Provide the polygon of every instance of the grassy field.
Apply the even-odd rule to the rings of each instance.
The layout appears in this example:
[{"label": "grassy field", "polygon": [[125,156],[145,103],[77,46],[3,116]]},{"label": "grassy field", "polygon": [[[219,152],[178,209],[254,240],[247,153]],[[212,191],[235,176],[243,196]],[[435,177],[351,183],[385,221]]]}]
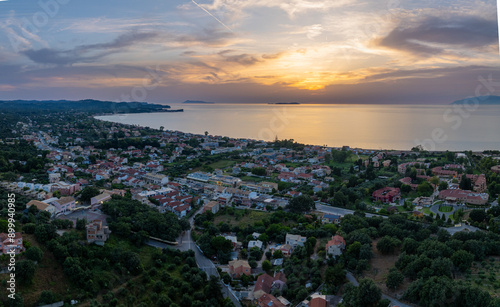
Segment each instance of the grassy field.
[{"label": "grassy field", "polygon": [[244,176],[240,178],[242,181],[253,182],[260,182],[268,180],[269,179],[264,178],[249,176]]},{"label": "grassy field", "polygon": [[465,281],[482,289],[489,292],[492,296],[496,297],[500,297],[500,257],[491,257],[482,262],[475,262],[471,270],[470,274],[466,274],[462,277],[466,280]]},{"label": "grassy field", "polygon": [[216,215],[214,220],[214,224],[216,225],[221,222],[224,222],[232,226],[238,225],[241,227],[245,227],[249,225],[253,225],[255,222],[263,220],[264,218],[268,216],[268,213],[259,211],[239,209],[235,209],[233,215],[225,214]]},{"label": "grassy field", "polygon": [[221,169],[232,166],[233,165],[237,162],[234,161],[228,160],[220,160],[222,161],[218,161],[207,165],[215,169]]},{"label": "grassy field", "polygon": [[[38,263],[32,285],[19,285],[17,290],[23,297],[25,306],[35,306],[39,298],[42,291],[46,290],[50,290],[54,293],[64,296],[69,295],[70,297],[78,292],[78,291],[71,286],[69,281],[64,274],[62,265],[58,263],[53,254],[44,246],[37,243],[33,235],[29,234],[23,234],[24,242],[28,241],[32,244],[30,245],[40,247],[44,253],[43,259]],[[5,287],[2,287],[0,294],[1,295],[6,297]],[[2,280],[8,276],[5,274],[1,276]]]},{"label": "grassy field", "polygon": [[423,213],[429,215],[432,213],[430,209],[431,208],[425,207],[423,209]]},{"label": "grassy field", "polygon": [[373,280],[382,291],[382,292],[392,296],[400,295],[406,290],[410,283],[406,277],[404,282],[398,290],[394,292],[386,287],[385,282],[390,269],[398,259],[399,253],[395,252],[394,254],[384,255],[379,252],[376,247],[378,239],[372,242],[372,247],[373,257],[370,261],[370,269],[362,274],[362,277],[367,277]]},{"label": "grassy field", "polygon": [[449,206],[440,206],[439,209],[440,212],[451,212],[453,209],[453,207]]}]

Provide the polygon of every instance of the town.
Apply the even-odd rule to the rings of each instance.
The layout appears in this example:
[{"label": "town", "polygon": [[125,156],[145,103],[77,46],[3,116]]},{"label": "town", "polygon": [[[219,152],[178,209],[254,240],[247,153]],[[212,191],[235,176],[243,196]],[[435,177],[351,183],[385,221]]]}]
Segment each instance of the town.
[{"label": "town", "polygon": [[[100,121],[85,113],[45,113],[14,117],[4,126],[0,146],[1,233],[0,238],[1,267],[7,267],[8,251],[14,249],[17,256],[17,271],[23,282],[19,290],[26,305],[41,305],[59,302],[70,304],[86,303],[90,306],[170,306],[406,306],[410,305],[499,306],[500,282],[500,152],[427,152],[418,146],[408,151],[382,150],[306,145],[289,140],[264,141],[212,135],[208,131],[201,135]],[[7,193],[16,194],[16,229],[14,243],[10,242],[3,223],[7,220]],[[440,287],[435,293],[427,289]],[[6,284],[7,274],[0,277]]]}]

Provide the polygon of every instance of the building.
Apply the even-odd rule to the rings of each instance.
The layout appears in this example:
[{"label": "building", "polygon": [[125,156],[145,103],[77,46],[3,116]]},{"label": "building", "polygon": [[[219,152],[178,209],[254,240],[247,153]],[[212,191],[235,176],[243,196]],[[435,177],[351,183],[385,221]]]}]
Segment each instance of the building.
[{"label": "building", "polygon": [[61,213],[67,214],[71,213],[74,209],[76,205],[76,202],[74,198],[70,196],[66,197],[63,197],[54,201],[54,202],[51,203],[56,207],[56,214]]},{"label": "building", "polygon": [[258,300],[261,297],[265,294],[269,294],[271,291],[274,280],[275,279],[271,276],[265,273],[265,274],[260,275],[257,279],[254,289],[254,298]]},{"label": "building", "polygon": [[147,174],[143,176],[143,179],[147,182],[159,185],[164,185],[168,183],[169,182],[168,177],[168,176],[161,174],[149,173],[145,173]]},{"label": "building", "polygon": [[9,237],[9,234],[5,233],[0,233],[0,254],[3,254],[12,253],[13,250],[15,254],[18,254],[24,251],[23,240],[22,236],[20,232],[16,232],[13,237]]},{"label": "building", "polygon": [[305,243],[307,238],[299,235],[289,234],[287,234],[286,237],[286,244],[288,244],[292,246],[292,248],[296,248],[298,246],[304,246]]},{"label": "building", "polygon": [[382,201],[383,203],[387,203],[394,202],[400,199],[401,197],[400,189],[398,188],[390,187],[387,187],[380,189],[373,192],[372,196],[375,201]]},{"label": "building", "polygon": [[262,241],[258,240],[251,240],[253,241],[249,241],[248,246],[248,250],[249,250],[254,247],[259,247],[257,248],[262,249],[263,243]]},{"label": "building", "polygon": [[247,276],[251,275],[251,268],[247,260],[234,260],[229,262],[229,273],[232,278],[238,278],[242,276],[243,275],[247,275]]},{"label": "building", "polygon": [[327,254],[334,256],[340,256],[345,248],[346,247],[346,243],[343,237],[339,236],[340,235],[336,235],[332,237],[332,239],[326,245],[325,249],[326,249]]},{"label": "building", "polygon": [[203,213],[209,211],[215,214],[220,210],[220,204],[218,202],[214,201],[209,201],[204,207]]},{"label": "building", "polygon": [[438,198],[449,202],[456,203],[466,203],[476,205],[483,205],[487,204],[489,198],[489,194],[485,193],[475,193],[471,191],[458,189],[446,189],[448,190],[443,190],[439,192]]},{"label": "building", "polygon": [[412,204],[415,206],[429,207],[432,205],[433,201],[433,199],[429,197],[418,197],[413,200]]},{"label": "building", "polygon": [[104,245],[105,241],[108,239],[111,232],[108,226],[103,226],[101,220],[93,220],[91,223],[86,226],[87,238],[87,242],[90,243],[94,243],[98,245]]},{"label": "building", "polygon": [[100,206],[102,203],[106,201],[111,199],[111,195],[108,193],[105,192],[101,194],[91,198],[91,206],[94,207]]},{"label": "building", "polygon": [[341,216],[339,215],[328,214],[324,214],[322,219],[322,223],[324,224],[329,223],[339,224],[341,219]]},{"label": "building", "polygon": [[272,295],[270,294],[265,293],[257,299],[257,303],[259,307],[287,307],[281,301]]},{"label": "building", "polygon": [[500,174],[500,165],[496,165],[496,166],[491,167],[491,171],[497,174]]},{"label": "building", "polygon": [[325,299],[325,296],[321,296],[319,295],[314,297],[307,303],[308,307],[328,307],[330,306],[329,302]]},{"label": "building", "polygon": [[56,209],[55,206],[36,200],[32,200],[26,204],[26,208],[28,208],[32,206],[33,205],[38,208],[39,209],[37,210],[49,212],[53,217],[56,213]]}]

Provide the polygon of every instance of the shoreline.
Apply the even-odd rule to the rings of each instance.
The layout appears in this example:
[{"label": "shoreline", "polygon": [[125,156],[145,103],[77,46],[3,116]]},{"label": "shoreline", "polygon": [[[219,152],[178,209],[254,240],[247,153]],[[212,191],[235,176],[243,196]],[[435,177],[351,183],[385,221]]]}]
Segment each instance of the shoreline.
[{"label": "shoreline", "polygon": [[[352,151],[362,151],[369,152],[390,151],[395,152],[399,151],[404,152],[416,152],[409,149],[385,149],[381,148],[377,149],[372,149],[357,147],[351,147],[350,145],[334,146],[327,146],[315,144],[302,143],[306,146],[317,146],[324,147],[341,149],[346,146]],[[145,126],[137,124],[129,124],[116,121],[106,120],[98,118],[96,117],[103,116],[125,116],[140,113],[124,113],[122,114],[94,115],[91,116],[96,120],[124,125],[129,126],[134,126],[144,128],[148,128],[156,130],[160,129],[149,126]],[[226,135],[222,135],[231,139],[241,140],[242,139],[249,140],[253,140],[259,142],[273,142],[272,140],[268,141],[251,138],[239,137],[233,137]],[[435,150],[427,152],[433,153],[456,152],[454,153],[469,151],[469,150]],[[167,129],[163,131],[180,132],[186,134],[192,134],[198,136],[203,136],[203,134],[170,129]],[[470,150],[472,153],[483,153],[486,151],[499,151],[500,149],[497,149]],[[147,112],[150,113],[166,113],[164,112]]]}]

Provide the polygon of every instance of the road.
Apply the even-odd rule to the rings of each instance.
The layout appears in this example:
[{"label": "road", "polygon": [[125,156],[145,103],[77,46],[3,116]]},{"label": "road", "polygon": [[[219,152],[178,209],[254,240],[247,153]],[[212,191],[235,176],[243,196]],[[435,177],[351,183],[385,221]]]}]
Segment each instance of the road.
[{"label": "road", "polygon": [[[216,267],[200,250],[191,237],[191,229],[182,233],[177,240],[179,244],[175,246],[165,244],[165,243],[150,240],[145,244],[152,246],[162,248],[175,248],[184,251],[193,250],[195,254],[195,259],[197,264],[199,268],[206,272],[208,276],[216,276],[220,278],[219,274]],[[220,281],[221,289],[224,297],[229,297],[233,303],[237,307],[241,307],[241,304],[229,288],[229,286]],[[194,217],[204,209],[200,208],[189,220],[192,229],[194,223]]]}]

